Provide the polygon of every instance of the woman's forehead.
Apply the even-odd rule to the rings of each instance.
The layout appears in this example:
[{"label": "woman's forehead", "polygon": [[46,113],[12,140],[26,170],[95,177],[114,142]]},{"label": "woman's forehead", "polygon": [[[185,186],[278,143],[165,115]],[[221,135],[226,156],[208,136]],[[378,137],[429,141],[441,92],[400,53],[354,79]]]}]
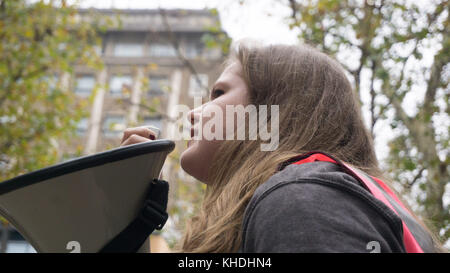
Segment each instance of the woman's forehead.
[{"label": "woman's forehead", "polygon": [[224,69],[219,77],[216,82],[219,83],[225,83],[232,82],[237,80],[237,78],[242,78],[242,68],[239,62],[233,62]]},{"label": "woman's forehead", "polygon": [[242,78],[242,67],[240,63],[238,62],[233,62],[224,69],[221,74],[217,80],[215,85],[218,86],[228,86],[232,83],[239,82]]},{"label": "woman's forehead", "polygon": [[234,76],[240,76],[242,71],[242,67],[240,63],[237,61],[234,62],[230,64],[223,70],[222,74],[234,74]]}]

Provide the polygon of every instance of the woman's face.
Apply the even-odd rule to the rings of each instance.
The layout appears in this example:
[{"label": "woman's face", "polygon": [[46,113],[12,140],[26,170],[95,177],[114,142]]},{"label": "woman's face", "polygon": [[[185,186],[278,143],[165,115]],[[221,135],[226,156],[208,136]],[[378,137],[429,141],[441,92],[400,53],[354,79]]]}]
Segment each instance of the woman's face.
[{"label": "woman's face", "polygon": [[[242,71],[242,67],[239,62],[235,62],[226,67],[214,85],[211,92],[209,101],[201,106],[191,110],[188,114],[188,118],[193,127],[193,131],[198,132],[198,126],[200,126],[200,118],[202,118],[203,131],[208,120],[214,117],[214,110],[216,106],[222,108],[223,131],[225,136],[226,129],[225,127],[226,123],[225,114],[226,105],[242,105],[245,107],[248,103],[248,88],[245,82],[241,76]],[[209,183],[207,173],[212,163],[213,157],[224,137],[219,140],[215,139],[207,140],[204,136],[200,140],[189,140],[187,149],[181,154],[180,161],[182,168],[189,174],[208,185]],[[236,119],[235,124],[236,127]]]}]

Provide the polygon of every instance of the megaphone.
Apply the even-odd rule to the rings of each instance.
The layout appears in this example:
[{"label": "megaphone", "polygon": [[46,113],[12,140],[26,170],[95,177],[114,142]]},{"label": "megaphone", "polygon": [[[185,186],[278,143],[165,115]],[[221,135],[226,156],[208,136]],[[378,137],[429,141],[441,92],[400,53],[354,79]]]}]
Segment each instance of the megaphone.
[{"label": "megaphone", "polygon": [[[0,215],[10,222],[34,248],[38,252],[100,252],[127,252],[131,250],[139,252],[149,252],[148,234],[141,234],[155,228],[160,229],[167,219],[166,208],[167,204],[168,182],[157,180],[167,156],[175,148],[175,143],[167,138],[119,147],[95,154],[73,159],[19,176],[0,183]],[[144,244],[140,238],[148,239]]]}]

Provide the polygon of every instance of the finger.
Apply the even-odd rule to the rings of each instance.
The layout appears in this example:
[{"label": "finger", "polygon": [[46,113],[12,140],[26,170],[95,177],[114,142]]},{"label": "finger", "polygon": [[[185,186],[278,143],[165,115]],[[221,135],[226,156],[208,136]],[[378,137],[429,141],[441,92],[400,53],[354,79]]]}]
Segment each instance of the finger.
[{"label": "finger", "polygon": [[145,126],[142,126],[147,128],[148,128],[148,129],[156,134],[155,137],[158,138],[160,137],[161,131],[159,128],[149,125]]},{"label": "finger", "polygon": [[125,142],[124,142],[119,146],[125,146],[127,145],[151,141],[147,138],[141,136],[139,135],[133,134],[128,138],[127,138]]},{"label": "finger", "polygon": [[156,140],[156,133],[148,128],[144,127],[136,127],[132,128],[129,128],[125,129],[121,142],[123,142],[127,139],[132,135],[134,134],[139,135],[146,138],[154,140],[155,138]]},{"label": "finger", "polygon": [[122,142],[129,138],[132,134],[134,134],[142,136],[148,138],[153,138],[150,136],[154,136],[156,139],[156,133],[149,129],[150,128],[142,127],[136,127],[132,128],[127,128],[124,132],[122,140]]},{"label": "finger", "polygon": [[120,146],[124,146],[139,143],[145,142],[152,141],[147,138],[134,134],[133,134],[123,142]]}]

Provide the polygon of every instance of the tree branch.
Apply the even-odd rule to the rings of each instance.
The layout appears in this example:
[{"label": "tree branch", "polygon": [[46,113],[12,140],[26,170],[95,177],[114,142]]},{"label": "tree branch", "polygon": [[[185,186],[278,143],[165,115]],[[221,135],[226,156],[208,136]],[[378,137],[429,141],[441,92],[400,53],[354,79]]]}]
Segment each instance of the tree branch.
[{"label": "tree branch", "polygon": [[422,175],[423,171],[427,168],[423,167],[422,167],[416,175],[411,182],[409,182],[407,186],[409,187],[407,188],[411,188],[418,179],[422,177]]},{"label": "tree branch", "polygon": [[187,66],[191,73],[192,74],[193,74],[198,85],[202,88],[208,93],[209,91],[208,87],[203,84],[198,76],[198,74],[196,70],[189,60],[185,57],[181,51],[179,43],[174,34],[168,21],[166,13],[164,9],[159,8],[160,15],[162,16],[163,22],[169,34],[169,37],[177,53],[179,59]]},{"label": "tree branch", "polygon": [[406,65],[410,57],[412,56],[417,49],[418,41],[416,38],[414,47],[412,51],[408,56],[403,63],[400,76],[400,77],[393,89],[389,82],[389,79],[384,80],[383,85],[383,89],[387,91],[387,93],[385,92],[389,101],[389,103],[393,105],[397,115],[399,119],[403,121],[406,127],[411,131],[416,131],[414,124],[414,120],[409,117],[404,111],[403,107],[401,106],[401,102],[396,95],[396,91],[400,89],[405,76],[405,71]]},{"label": "tree branch", "polygon": [[295,0],[289,0],[289,4],[291,8],[292,11],[292,15],[291,16],[294,20],[294,22],[297,22],[297,4]]},{"label": "tree branch", "polygon": [[372,72],[372,75],[370,85],[370,94],[371,98],[370,102],[371,122],[370,132],[371,132],[373,139],[375,139],[374,132],[374,127],[376,122],[378,118],[378,116],[375,116],[375,100],[376,94],[374,88],[375,73],[377,66],[377,62],[374,60],[372,60],[371,68]]},{"label": "tree branch", "polygon": [[423,108],[421,108],[421,116],[429,115],[430,117],[433,113],[433,106],[435,99],[436,94],[439,87],[440,86],[441,74],[444,66],[450,62],[450,54],[448,54],[450,48],[449,43],[450,45],[450,39],[448,36],[444,36],[443,47],[434,57],[434,60],[431,69],[430,77],[429,77],[423,105]]}]

